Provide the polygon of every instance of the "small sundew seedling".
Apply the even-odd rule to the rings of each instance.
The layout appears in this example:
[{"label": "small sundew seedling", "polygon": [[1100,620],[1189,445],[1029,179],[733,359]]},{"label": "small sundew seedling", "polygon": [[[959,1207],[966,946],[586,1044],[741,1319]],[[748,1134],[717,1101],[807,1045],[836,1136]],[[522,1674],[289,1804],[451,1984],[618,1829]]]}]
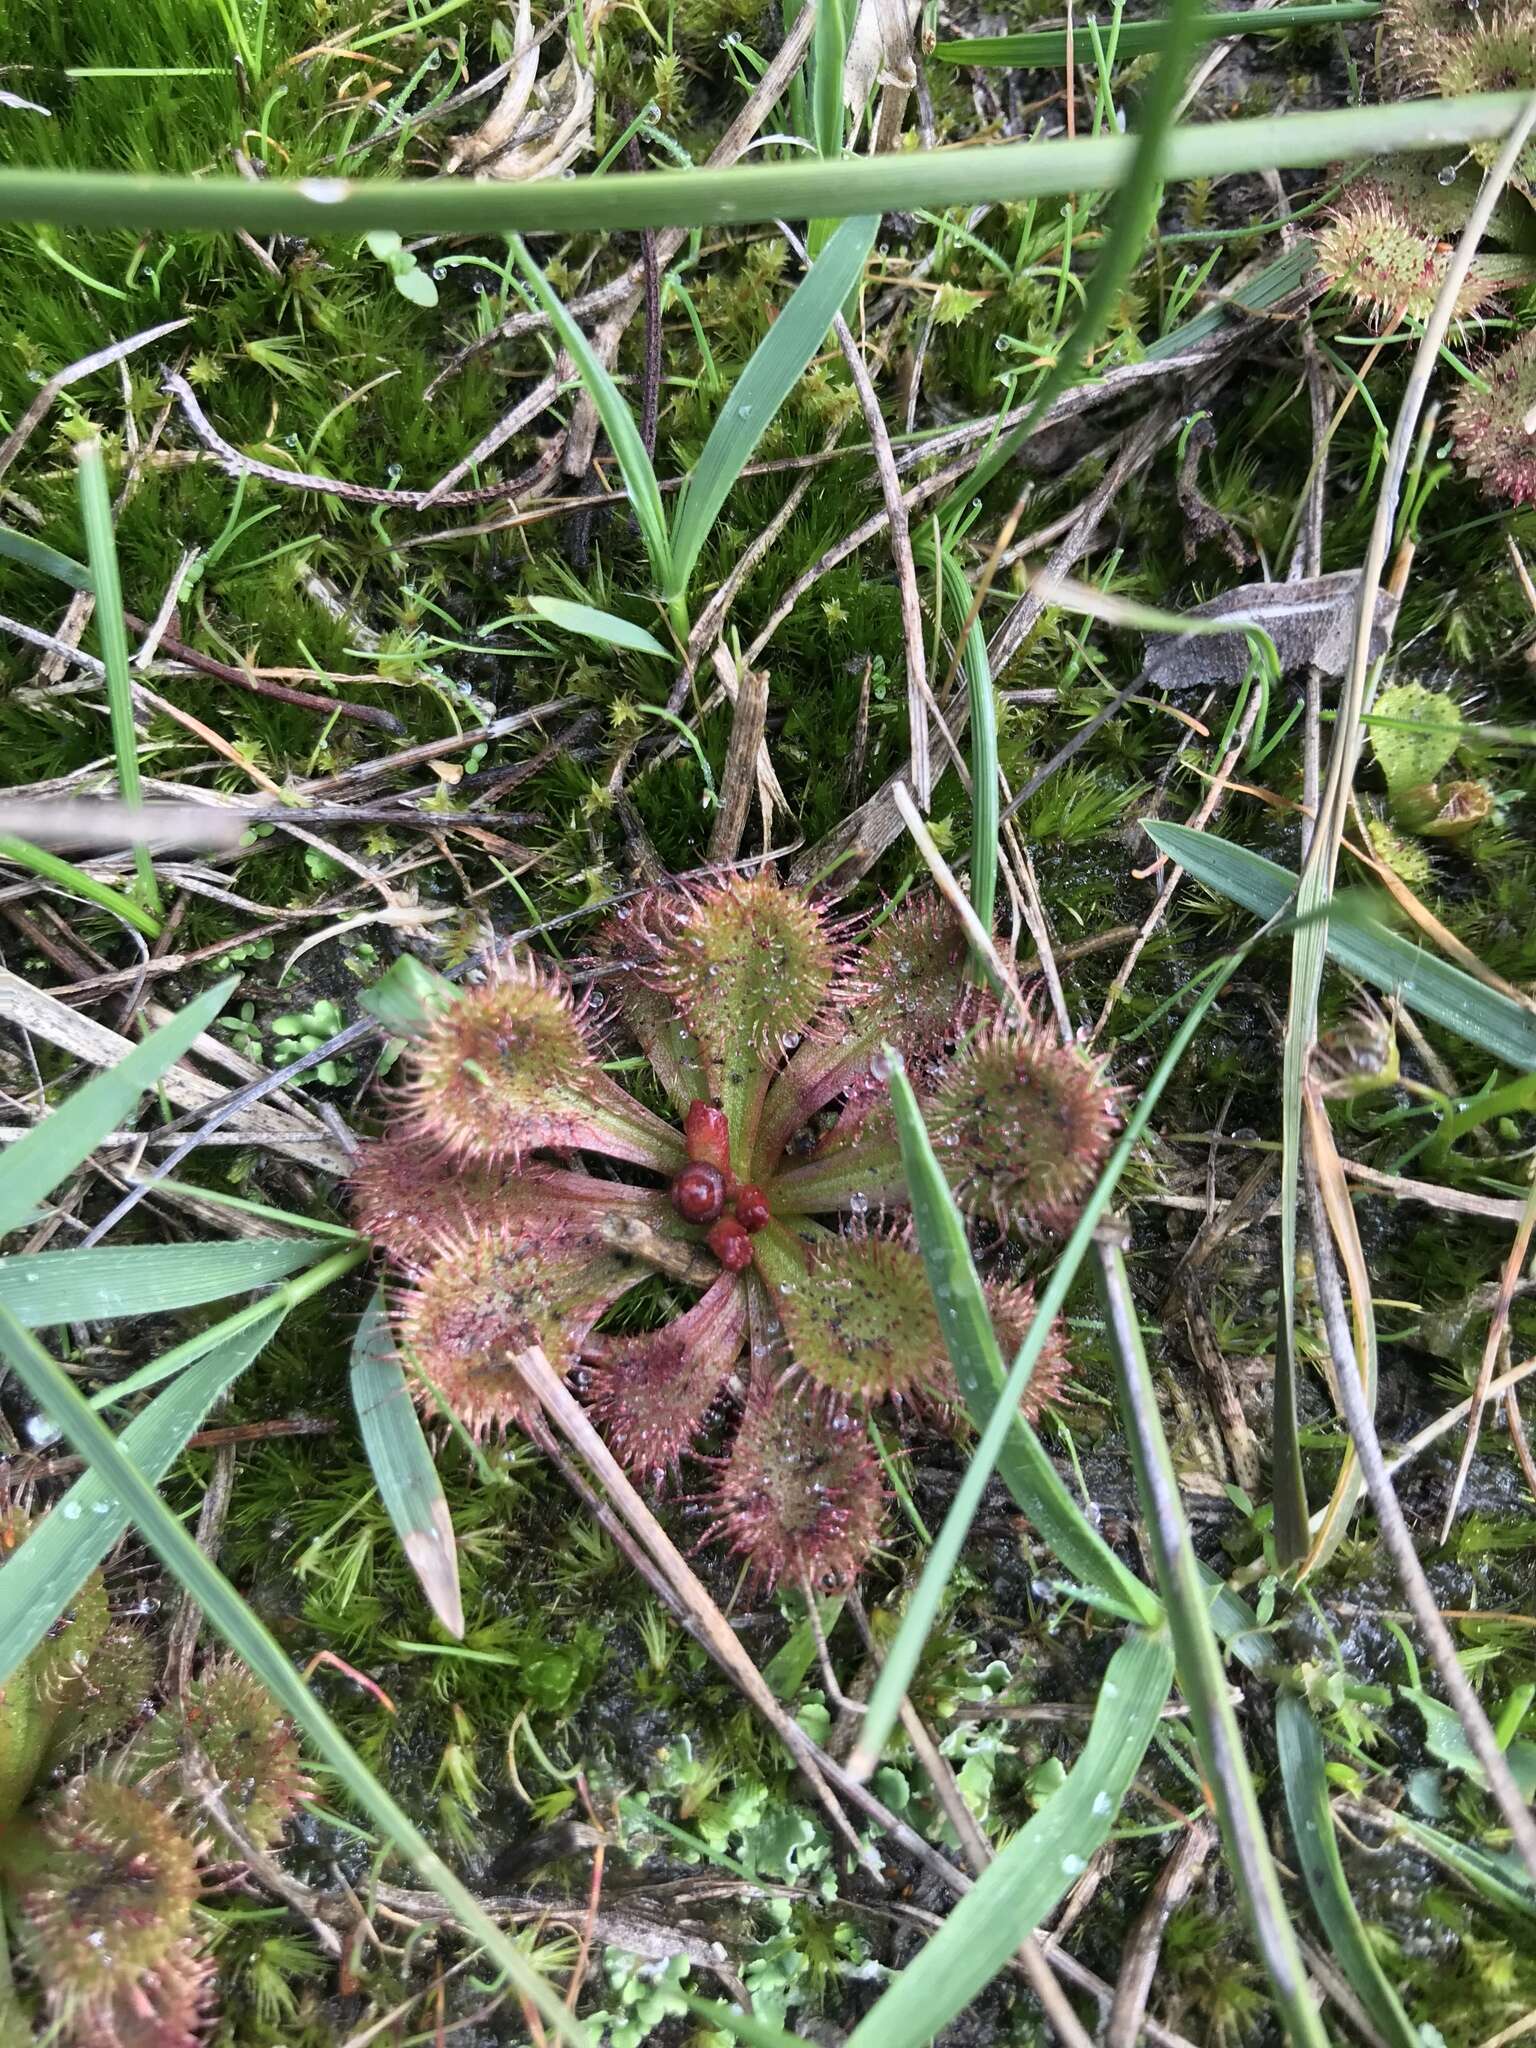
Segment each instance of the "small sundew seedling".
[{"label": "small sundew seedling", "polygon": [[[599,941],[594,986],[642,1056],[621,1071],[671,1106],[676,1123],[648,1111],[603,1066],[593,1024],[598,1005],[524,958],[503,957],[461,994],[404,966],[369,998],[393,1030],[410,1029],[409,1084],[397,1131],[364,1153],[354,1185],[356,1217],[407,1276],[393,1315],[425,1409],[442,1399],[479,1436],[525,1420],[529,1398],[518,1357],[538,1344],[560,1373],[580,1373],[587,1401],[616,1454],[637,1475],[664,1475],[734,1411],[735,1436],[707,1493],[711,1527],[765,1583],[847,1585],[878,1540],[884,1492],[864,1421],[875,1404],[894,1403],[900,1416],[947,1412],[956,1391],[921,1256],[905,1233],[907,1198],[881,1048],[895,1046],[919,1090],[960,1200],[1001,1227],[1039,1235],[1068,1225],[1092,1185],[1115,1130],[1115,1096],[1092,1059],[1034,1029],[1005,1026],[968,980],[966,936],[941,904],[908,901],[864,941],[805,896],[765,875],[659,889],[617,914]],[[698,1296],[659,1328],[609,1336],[601,1322],[619,1299],[657,1271]],[[1033,1315],[1030,1291],[1010,1284],[992,1295],[1001,1341],[1015,1347]],[[1068,1363],[1055,1335],[1029,1388],[1031,1415],[1061,1390]],[[592,1154],[648,1177],[598,1176],[575,1161]]]}]

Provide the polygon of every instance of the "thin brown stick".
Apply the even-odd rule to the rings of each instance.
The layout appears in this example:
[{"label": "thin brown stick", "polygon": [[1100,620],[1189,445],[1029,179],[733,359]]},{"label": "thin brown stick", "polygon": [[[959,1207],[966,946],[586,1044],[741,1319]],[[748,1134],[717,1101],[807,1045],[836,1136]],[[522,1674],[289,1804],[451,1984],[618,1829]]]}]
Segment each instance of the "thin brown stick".
[{"label": "thin brown stick", "polygon": [[[236,1457],[235,1446],[229,1442],[219,1446],[199,1513],[195,1541],[208,1559],[216,1564],[233,1491]],[[190,1595],[182,1593],[168,1636],[161,1691],[172,1702],[181,1699],[188,1685],[202,1621],[202,1612]]]},{"label": "thin brown stick", "polygon": [[929,716],[932,709],[921,608],[906,507],[882,408],[858,345],[842,314],[834,317],[833,330],[843,354],[869,433],[887,519],[892,556],[898,583],[905,658],[911,783],[919,808],[925,813],[931,808],[932,786]]},{"label": "thin brown stick", "polygon": [[1105,2032],[1105,2048],[1134,2048],[1139,2038],[1169,1918],[1188,1895],[1220,1837],[1212,1818],[1201,1816],[1190,1825],[1163,1866],[1126,1945],[1116,1985],[1114,2001]]},{"label": "thin brown stick", "polygon": [[534,1346],[515,1354],[515,1367],[554,1425],[606,1490],[610,1499],[642,1542],[708,1642],[712,1653],[780,1738],[807,1779],[835,1829],[862,1863],[865,1853],[823,1774],[813,1745],[779,1703],[707,1591],[622,1470],[582,1408],[550,1366],[540,1347]]},{"label": "thin brown stick", "polygon": [[157,325],[86,355],[57,372],[43,384],[17,424],[0,444],[0,476],[4,475],[62,391],[74,383],[122,361],[130,354],[190,324],[188,316]]},{"label": "thin brown stick", "polygon": [[[1354,1351],[1354,1341],[1334,1256],[1331,1226],[1316,1175],[1303,1176],[1316,1264],[1318,1296],[1336,1369],[1337,1395],[1376,1514],[1379,1534],[1396,1572],[1421,1635],[1525,1867],[1536,1880],[1536,1821],[1514,1781],[1507,1759],[1459,1660],[1454,1642],[1427,1581],[1386,1465]],[[1324,1118],[1317,1137],[1326,1146],[1328,1126]]]},{"label": "thin brown stick", "polygon": [[1507,1340],[1509,1319],[1536,1225],[1536,1173],[1533,1177],[1513,1242],[1502,1269],[1498,1289],[1471,1397],[1466,1431],[1439,1538],[1441,1545],[1446,1544],[1457,1513],[1476,1447],[1484,1406],[1500,1350]]}]

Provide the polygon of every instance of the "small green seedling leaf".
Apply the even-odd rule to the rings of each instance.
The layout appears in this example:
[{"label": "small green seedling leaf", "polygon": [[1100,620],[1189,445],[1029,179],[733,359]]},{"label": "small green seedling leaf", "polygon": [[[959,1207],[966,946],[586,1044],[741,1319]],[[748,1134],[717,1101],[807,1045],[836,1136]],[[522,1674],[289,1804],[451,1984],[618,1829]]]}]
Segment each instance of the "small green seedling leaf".
[{"label": "small green seedling leaf", "polygon": [[544,596],[532,596],[528,601],[531,611],[548,623],[612,647],[668,658],[667,649],[643,628],[619,616],[579,602]]}]

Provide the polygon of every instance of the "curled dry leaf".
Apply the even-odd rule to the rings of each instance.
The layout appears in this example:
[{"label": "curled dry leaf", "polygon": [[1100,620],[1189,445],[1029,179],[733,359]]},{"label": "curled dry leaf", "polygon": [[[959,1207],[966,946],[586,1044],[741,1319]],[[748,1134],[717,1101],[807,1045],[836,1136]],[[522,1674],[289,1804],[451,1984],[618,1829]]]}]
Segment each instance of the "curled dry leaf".
[{"label": "curled dry leaf", "polygon": [[515,32],[514,59],[496,107],[478,129],[451,142],[443,154],[443,170],[506,183],[563,173],[592,145],[593,80],[568,47],[552,71],[541,80],[538,75],[541,37],[534,34],[528,0],[520,0]]}]

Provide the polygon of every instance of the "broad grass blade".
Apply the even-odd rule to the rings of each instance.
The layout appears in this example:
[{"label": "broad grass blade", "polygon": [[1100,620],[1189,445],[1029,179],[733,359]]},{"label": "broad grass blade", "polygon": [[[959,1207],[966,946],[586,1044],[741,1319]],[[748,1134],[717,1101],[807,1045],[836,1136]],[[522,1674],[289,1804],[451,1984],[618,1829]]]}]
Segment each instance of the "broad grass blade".
[{"label": "broad grass blade", "polygon": [[168,1312],[269,1285],[310,1264],[331,1246],[321,1240],[263,1239],[183,1245],[112,1246],[0,1258],[0,1300],[29,1328]]},{"label": "broad grass blade", "polygon": [[9,557],[84,592],[94,588],[89,567],[45,544],[0,523],[0,556]]},{"label": "broad grass blade", "polygon": [[246,1664],[301,1730],[315,1754],[329,1768],[334,1782],[441,1898],[463,1930],[519,1994],[537,2008],[553,2037],[581,2048],[592,2048],[591,2037],[476,1897],[426,1841],[403,1808],[369,1770],[325,1708],[310,1691],[275,1637],[206,1556],[57,1364],[7,1310],[0,1306],[0,1351],[32,1395],[55,1418],[186,1593],[198,1604],[211,1627]]},{"label": "broad grass blade", "polygon": [[725,502],[761,438],[824,341],[833,318],[860,279],[879,225],[878,216],[847,219],[837,228],[746,365],[719,414],[677,508],[672,533],[672,574],[667,595],[679,603],[685,596],[699,554]]},{"label": "broad grass blade", "polygon": [[[1457,1033],[1499,1062],[1525,1070],[1536,1070],[1536,1012],[1515,1003],[1368,917],[1351,916],[1348,898],[1333,900],[1326,932],[1328,957],[1380,990],[1399,995],[1408,1008]],[[1157,846],[1200,882],[1265,919],[1278,915],[1296,897],[1297,875],[1246,848],[1178,824],[1159,822],[1144,827]]]},{"label": "broad grass blade", "polygon": [[[126,633],[110,498],[101,443],[95,437],[77,447],[79,493],[92,584],[97,598],[96,621],[106,673],[106,690],[119,787],[125,805],[139,807],[142,797]],[[132,850],[139,886],[146,908],[158,915],[161,905],[150,852],[137,842]]]},{"label": "broad grass blade", "polygon": [[451,1635],[461,1640],[465,1629],[455,1538],[447,1501],[402,1370],[379,1289],[361,1315],[352,1349],[350,1385],[362,1441],[383,1502],[409,1561],[438,1620]]},{"label": "broad grass blade", "polygon": [[[39,1641],[125,1531],[130,1518],[117,1490],[94,1468],[86,1471],[27,1537],[0,1573],[0,1687]],[[284,1302],[213,1348],[136,1416],[116,1439],[119,1453],[152,1487],[159,1483],[214,1404],[267,1345],[283,1321],[288,1305]]]},{"label": "broad grass blade", "polygon": [[643,628],[621,617],[580,602],[534,595],[527,600],[530,610],[553,625],[610,646],[668,658],[667,649]]},{"label": "broad grass blade", "polygon": [[13,1230],[94,1150],[104,1137],[132,1115],[143,1091],[155,1084],[217,1016],[237,984],[234,976],[217,984],[143,1042],[113,1068],[100,1073],[73,1094],[60,1107],[0,1156],[0,1239]]},{"label": "broad grass blade", "polygon": [[655,472],[629,405],[575,320],[571,317],[518,236],[511,243],[514,258],[592,398],[619,465],[657,582],[665,589],[670,584],[671,550],[665,512]]},{"label": "broad grass blade", "polygon": [[957,1904],[912,1964],[900,1973],[849,2038],[848,2048],[924,2048],[992,1979],[1079,1876],[1108,1835],[1157,1726],[1173,1675],[1173,1645],[1165,1631],[1134,1634],[1110,1660],[1083,1752],[1064,1780]]},{"label": "broad grass blade", "polygon": [[[1246,34],[1281,35],[1303,28],[1348,24],[1376,18],[1382,12],[1377,0],[1322,0],[1318,3],[1196,15],[1191,26],[1196,43],[1207,43],[1229,36]],[[938,62],[981,68],[1048,68],[1068,62],[1067,32],[1049,29],[993,36],[954,39],[937,43],[931,54]],[[1169,30],[1164,20],[1120,21],[1114,38],[1117,59],[1165,48]],[[1085,38],[1079,30],[1075,51],[1081,57]]]},{"label": "broad grass blade", "polygon": [[1288,1814],[1308,1894],[1329,1949],[1390,2048],[1422,2048],[1421,2038],[1380,1965],[1350,1893],[1335,1834],[1321,1736],[1306,1700],[1293,1692],[1282,1691],[1276,1704],[1276,1743]]},{"label": "broad grass blade", "polygon": [[1222,1830],[1228,1862],[1291,2041],[1299,2048],[1328,2048],[1269,1847],[1238,1724],[1227,1691],[1225,1673],[1164,1432],[1123,1257],[1119,1247],[1101,1242],[1097,1249],[1096,1272],[1136,1484],[1177,1659],[1179,1679]]}]

